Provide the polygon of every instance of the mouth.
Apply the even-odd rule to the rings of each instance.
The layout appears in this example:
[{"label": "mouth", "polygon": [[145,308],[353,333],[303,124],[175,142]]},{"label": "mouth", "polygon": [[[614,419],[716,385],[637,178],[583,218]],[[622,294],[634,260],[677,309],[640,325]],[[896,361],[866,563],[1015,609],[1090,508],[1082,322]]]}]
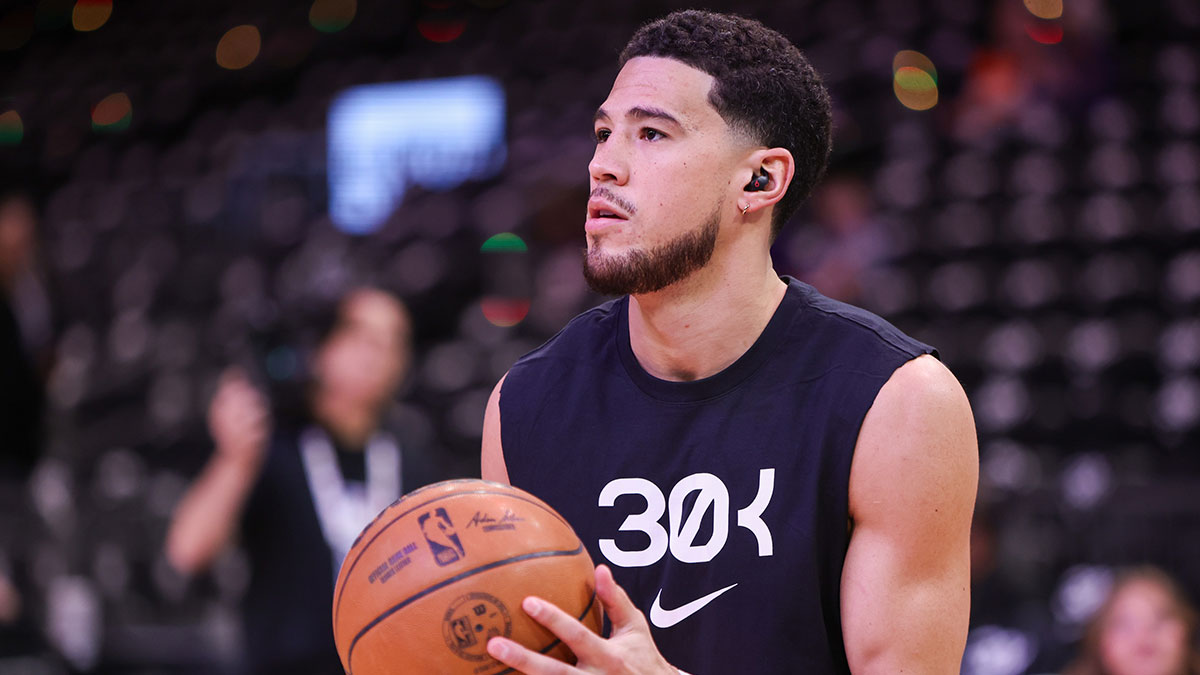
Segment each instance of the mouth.
[{"label": "mouth", "polygon": [[587,219],[585,225],[586,231],[590,233],[615,225],[628,220],[628,216],[617,207],[605,201],[598,199],[593,199],[588,202]]}]

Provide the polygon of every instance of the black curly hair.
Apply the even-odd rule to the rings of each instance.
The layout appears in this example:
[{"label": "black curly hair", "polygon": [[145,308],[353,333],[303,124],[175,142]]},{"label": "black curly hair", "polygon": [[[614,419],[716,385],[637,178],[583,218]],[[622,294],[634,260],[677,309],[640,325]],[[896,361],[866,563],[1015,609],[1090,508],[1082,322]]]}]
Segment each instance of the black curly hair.
[{"label": "black curly hair", "polygon": [[832,104],[820,77],[807,59],[786,37],[751,18],[698,10],[677,11],[641,27],[632,37],[618,59],[621,67],[634,57],[649,56],[672,58],[711,75],[716,81],[709,94],[709,101],[728,125],[768,147],[783,147],[790,151],[796,163],[794,179],[772,214],[771,239],[808,196],[825,171],[831,148]]}]

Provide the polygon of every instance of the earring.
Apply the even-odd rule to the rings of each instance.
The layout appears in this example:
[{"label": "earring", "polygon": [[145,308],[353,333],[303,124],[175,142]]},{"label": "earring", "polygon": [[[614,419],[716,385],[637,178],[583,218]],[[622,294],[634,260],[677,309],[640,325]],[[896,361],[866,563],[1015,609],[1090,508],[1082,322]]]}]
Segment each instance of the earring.
[{"label": "earring", "polygon": [[744,216],[746,215],[749,208],[749,205],[742,207],[742,215]]}]

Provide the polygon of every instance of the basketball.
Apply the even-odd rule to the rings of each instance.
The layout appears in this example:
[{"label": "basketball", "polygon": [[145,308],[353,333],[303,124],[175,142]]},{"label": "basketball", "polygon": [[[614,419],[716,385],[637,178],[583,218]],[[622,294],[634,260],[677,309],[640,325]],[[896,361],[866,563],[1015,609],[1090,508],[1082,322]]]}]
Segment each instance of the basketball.
[{"label": "basketball", "polygon": [[485,644],[493,636],[508,637],[529,648],[574,663],[573,654],[557,637],[525,614],[520,604],[527,595],[539,595],[599,632],[603,616],[594,589],[593,561],[569,524],[546,503],[517,488],[483,480],[451,480],[430,485],[407,494],[382,511],[359,535],[342,564],[333,596],[333,633],[342,664],[349,675],[382,675],[386,673],[495,675],[509,669],[488,655]]}]

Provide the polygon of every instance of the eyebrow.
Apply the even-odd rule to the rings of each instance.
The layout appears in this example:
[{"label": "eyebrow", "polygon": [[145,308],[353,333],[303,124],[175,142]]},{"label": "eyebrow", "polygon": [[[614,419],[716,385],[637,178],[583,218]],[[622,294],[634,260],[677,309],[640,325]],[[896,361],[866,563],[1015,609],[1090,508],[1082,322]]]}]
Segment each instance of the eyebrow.
[{"label": "eyebrow", "polygon": [[[629,119],[636,120],[658,119],[662,120],[682,129],[683,125],[679,120],[669,113],[664,110],[658,108],[641,106],[637,106],[627,111],[625,116]],[[610,116],[606,110],[599,108],[594,115],[593,122],[604,120],[609,120]]]}]

